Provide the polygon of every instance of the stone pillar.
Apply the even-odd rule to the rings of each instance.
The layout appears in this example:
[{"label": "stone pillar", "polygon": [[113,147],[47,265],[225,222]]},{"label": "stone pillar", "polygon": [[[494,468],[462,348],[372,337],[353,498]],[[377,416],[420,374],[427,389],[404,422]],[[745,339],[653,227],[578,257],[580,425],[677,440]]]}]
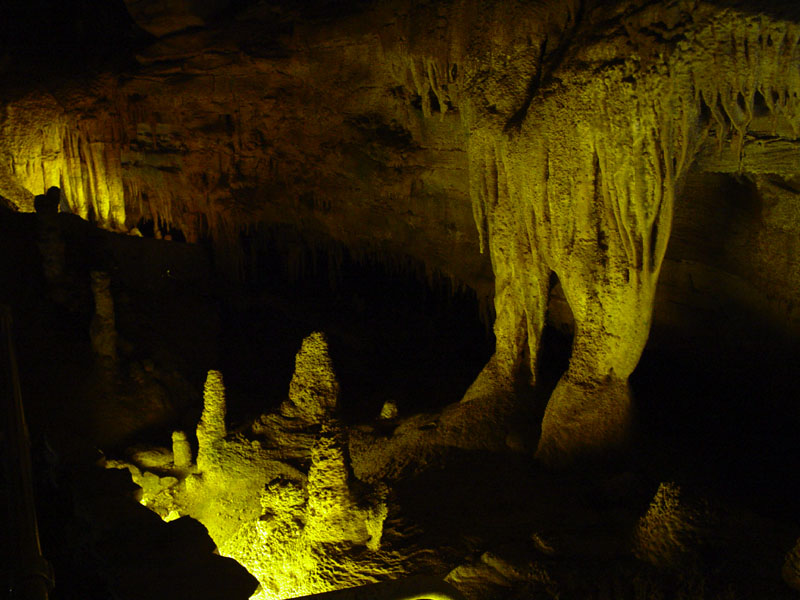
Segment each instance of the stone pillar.
[{"label": "stone pillar", "polygon": [[107,273],[98,271],[91,271],[91,288],[94,296],[95,312],[90,325],[90,336],[92,349],[99,358],[113,364],[117,359],[117,333],[115,329],[114,303],[110,288],[110,278]]},{"label": "stone pillar", "polygon": [[173,465],[177,468],[187,468],[191,466],[192,460],[192,454],[191,447],[185,432],[181,431],[174,431],[172,435]]},{"label": "stone pillar", "polygon": [[207,470],[217,464],[216,457],[218,447],[226,435],[225,417],[226,413],[225,389],[221,372],[216,370],[209,370],[204,387],[204,408],[196,432],[198,443],[198,450],[197,463],[200,470]]},{"label": "stone pillar", "polygon": [[319,424],[331,417],[337,408],[339,387],[328,352],[328,343],[323,333],[315,332],[304,339],[296,358],[296,366],[290,385],[288,399],[281,404],[280,411],[283,416],[308,425]]},{"label": "stone pillar", "polygon": [[348,542],[358,545],[364,545],[375,552],[379,549],[383,530],[383,524],[388,512],[385,500],[387,489],[380,486],[365,495],[365,487],[362,483],[360,494],[354,493],[356,481],[352,479],[346,431],[334,418],[322,425],[321,434],[312,449],[307,485],[308,501],[306,513],[307,518],[305,536],[316,543],[337,543]]},{"label": "stone pillar", "polygon": [[531,375],[535,383],[537,358],[548,303],[550,270],[541,254],[541,249],[532,243],[526,232],[522,213],[526,204],[522,197],[523,193],[515,183],[505,158],[509,149],[501,142],[482,139],[470,139],[471,181],[471,192],[478,197],[472,200],[483,207],[480,218],[490,253],[495,280],[494,304],[496,316],[494,324],[496,347],[494,354],[465,394],[462,401],[511,395],[527,347],[530,357]]}]

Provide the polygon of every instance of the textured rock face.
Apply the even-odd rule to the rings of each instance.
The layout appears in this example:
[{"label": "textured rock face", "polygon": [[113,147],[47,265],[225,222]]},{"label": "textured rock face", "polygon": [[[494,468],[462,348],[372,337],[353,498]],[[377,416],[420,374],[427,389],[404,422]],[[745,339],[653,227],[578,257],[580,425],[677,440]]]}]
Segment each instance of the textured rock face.
[{"label": "textured rock face", "polygon": [[[496,354],[467,394],[468,399],[508,393],[525,356],[534,375],[553,274],[557,277],[576,324],[572,358],[545,414],[538,456],[556,464],[582,454],[603,453],[626,442],[630,416],[627,380],[646,345],[673,220],[688,178],[699,172],[737,173],[751,180],[764,207],[759,227],[740,237],[759,249],[736,274],[753,288],[768,289],[767,309],[781,322],[798,327],[795,254],[798,226],[797,192],[800,71],[799,28],[789,5],[723,8],[711,2],[670,4],[543,2],[531,6],[466,0],[432,5],[407,1],[351,5],[345,14],[320,1],[295,10],[287,4],[131,0],[126,3],[133,20],[156,37],[138,51],[135,70],[6,102],[1,124],[0,194],[23,209],[48,186],[60,185],[72,211],[110,229],[129,230],[142,219],[181,229],[190,241],[209,233],[220,252],[236,258],[240,230],[289,225],[312,239],[341,241],[356,252],[413,257],[488,296],[487,255],[494,275]],[[670,282],[684,290],[698,269],[666,256]]]},{"label": "textured rock face", "polygon": [[[226,430],[225,389],[220,371],[209,371],[204,388],[205,406],[196,431],[199,449],[196,464],[192,464],[190,447],[185,432],[172,433],[173,450],[148,448],[131,455],[134,462],[108,461],[107,467],[128,469],[141,490],[141,502],[169,522],[187,514],[204,524],[222,555],[235,559],[260,580],[261,588],[251,597],[267,600],[300,596],[329,589],[335,582],[345,588],[374,581],[376,575],[393,573],[405,559],[390,551],[381,551],[381,540],[387,513],[388,487],[383,483],[368,485],[354,476],[350,462],[347,429],[326,413],[312,413],[314,422],[299,420],[298,415],[264,414],[252,427],[229,434]],[[320,384],[319,372],[309,379],[320,358],[327,359],[323,334],[311,334],[300,351],[294,380]],[[328,365],[323,365],[326,388],[339,388]]]},{"label": "textured rock face", "polygon": [[331,417],[337,408],[339,385],[336,379],[332,362],[328,354],[328,343],[323,333],[315,332],[303,340],[302,346],[296,357],[295,371],[289,386],[289,397],[281,407],[281,413],[284,417],[291,418],[310,425],[318,424]]}]

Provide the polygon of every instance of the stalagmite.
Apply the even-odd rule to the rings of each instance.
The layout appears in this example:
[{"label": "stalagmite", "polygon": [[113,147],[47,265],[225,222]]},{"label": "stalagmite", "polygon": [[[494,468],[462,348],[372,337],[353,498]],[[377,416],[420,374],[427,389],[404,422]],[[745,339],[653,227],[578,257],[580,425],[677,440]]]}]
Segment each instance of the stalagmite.
[{"label": "stalagmite", "polygon": [[186,468],[192,465],[192,454],[191,447],[185,432],[181,431],[173,431],[172,438],[173,463],[176,468]]},{"label": "stalagmite", "polygon": [[357,545],[365,545],[372,550],[379,550],[383,523],[386,516],[386,505],[381,501],[360,499],[353,493],[347,448],[347,432],[337,422],[331,422],[324,427],[320,437],[312,449],[307,489],[308,497],[306,535],[316,543],[351,543]]},{"label": "stalagmite", "polygon": [[49,189],[46,195],[35,196],[34,205],[37,216],[37,244],[42,262],[43,273],[49,287],[51,297],[57,304],[62,304],[66,301],[65,276],[65,247],[58,219],[58,215],[60,199],[60,190],[54,187]]},{"label": "stalagmite", "polygon": [[115,323],[114,305],[110,287],[111,280],[107,272],[93,271],[91,275],[91,284],[95,305],[95,312],[90,327],[90,336],[93,350],[100,359],[112,365],[117,361],[117,335]]},{"label": "stalagmite", "polygon": [[333,370],[333,365],[328,353],[328,345],[324,334],[316,332],[304,339],[295,361],[295,370],[290,385],[288,398],[281,406],[280,411],[283,416],[309,425],[318,424],[330,417],[337,407],[339,390],[339,385]]},{"label": "stalagmite", "polygon": [[217,466],[217,449],[219,445],[225,438],[227,432],[225,423],[226,409],[225,389],[221,372],[214,370],[209,370],[203,392],[204,405],[200,421],[196,430],[198,446],[197,466],[202,471],[206,471]]},{"label": "stalagmite", "polygon": [[396,403],[391,400],[386,400],[383,405],[380,412],[379,417],[382,420],[392,420],[397,418],[399,411]]}]

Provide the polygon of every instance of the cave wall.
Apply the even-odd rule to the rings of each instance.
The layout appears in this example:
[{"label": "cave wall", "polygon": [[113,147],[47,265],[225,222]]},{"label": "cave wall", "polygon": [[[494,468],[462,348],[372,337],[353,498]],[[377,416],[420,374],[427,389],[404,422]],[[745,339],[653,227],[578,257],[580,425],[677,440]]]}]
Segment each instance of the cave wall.
[{"label": "cave wall", "polygon": [[627,381],[648,339],[654,306],[664,322],[687,322],[685,315],[741,307],[791,331],[797,329],[797,190],[800,71],[800,28],[790,6],[776,1],[756,9],[745,3],[542,2],[529,5],[469,0],[437,3],[399,1],[353,3],[346,12],[326,2],[289,3],[127,3],[130,16],[147,34],[132,53],[133,64],[79,81],[40,86],[5,100],[0,141],[0,195],[19,208],[30,210],[32,196],[55,184],[62,188],[70,210],[108,229],[131,232],[142,220],[180,229],[191,242],[208,235],[231,270],[237,267],[239,233],[265,225],[290,225],[312,238],[331,239],[361,253],[390,257],[409,256],[486,297],[494,293],[497,353],[467,394],[467,399],[509,391],[523,359],[534,375],[553,273],[575,322],[572,360],[546,412],[540,455],[558,456],[613,445],[626,438],[629,417]]}]

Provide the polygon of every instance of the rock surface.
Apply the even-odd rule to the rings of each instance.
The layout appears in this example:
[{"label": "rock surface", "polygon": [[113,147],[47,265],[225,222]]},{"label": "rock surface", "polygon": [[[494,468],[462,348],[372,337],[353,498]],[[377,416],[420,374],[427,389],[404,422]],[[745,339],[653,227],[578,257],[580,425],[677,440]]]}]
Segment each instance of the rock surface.
[{"label": "rock surface", "polygon": [[310,425],[319,425],[334,415],[338,403],[339,387],[328,352],[328,345],[325,335],[316,331],[304,339],[295,360],[295,370],[290,383],[288,399],[281,405],[281,415],[287,418],[297,419],[300,423]]},{"label": "rock surface", "polygon": [[[535,377],[552,276],[557,277],[575,323],[573,354],[558,397],[547,410],[539,458],[556,463],[625,444],[628,392],[604,395],[606,380],[623,389],[647,342],[657,298],[656,287],[666,256],[668,281],[683,299],[699,273],[702,284],[764,307],[777,322],[797,332],[799,315],[792,249],[798,242],[797,198],[799,107],[797,15],[781,2],[723,7],[713,2],[668,4],[548,2],[527,6],[469,0],[433,5],[406,0],[348,5],[348,10],[315,1],[291,10],[289,4],[130,0],[129,16],[152,35],[135,50],[136,66],[92,77],[89,86],[70,82],[3,101],[0,194],[24,209],[33,195],[59,184],[71,211],[109,229],[129,231],[142,221],[152,221],[156,232],[176,227],[191,241],[208,234],[215,241],[219,263],[233,272],[242,269],[241,231],[280,226],[299,229],[309,240],[342,242],[356,253],[375,254],[389,261],[408,256],[487,297],[493,292],[484,249],[493,270],[496,354],[468,396],[508,393],[524,359]],[[672,224],[692,226],[675,211],[704,211],[702,200],[682,209],[686,181],[699,172],[735,173],[766,207],[743,234],[711,216],[716,227],[759,249],[729,280],[726,261],[702,254],[700,267],[666,255]],[[616,426],[593,431],[601,414],[619,413]],[[584,440],[571,446],[555,439],[563,428]],[[746,256],[745,247],[729,249],[729,258]]]}]

